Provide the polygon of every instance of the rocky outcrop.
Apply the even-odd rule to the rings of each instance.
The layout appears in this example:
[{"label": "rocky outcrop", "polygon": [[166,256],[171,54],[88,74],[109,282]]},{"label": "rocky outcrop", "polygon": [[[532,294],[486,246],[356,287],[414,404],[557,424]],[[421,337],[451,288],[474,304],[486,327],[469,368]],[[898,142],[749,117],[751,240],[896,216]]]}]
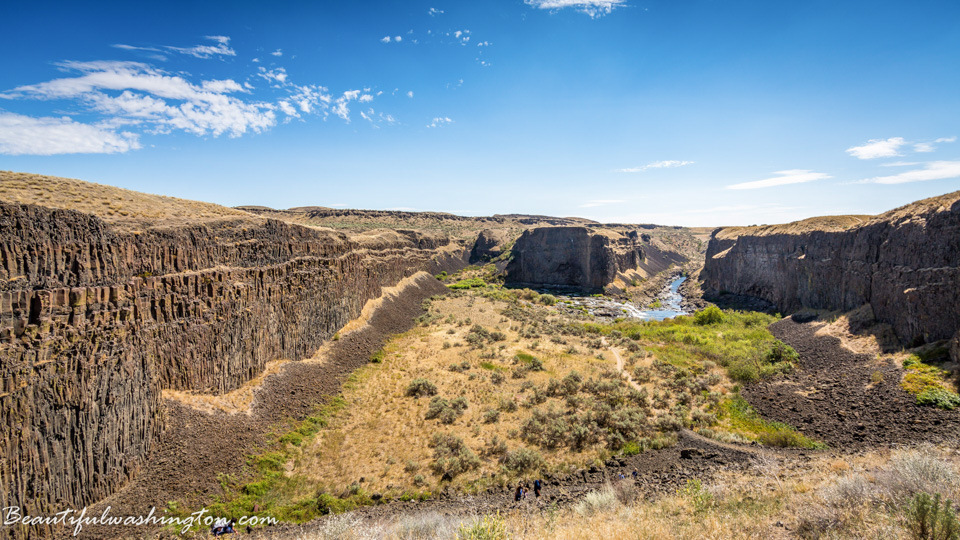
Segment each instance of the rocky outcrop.
[{"label": "rocky outcrop", "polygon": [[718,229],[711,238],[701,278],[707,291],[716,294],[727,292],[758,297],[773,303],[784,313],[806,308],[846,311],[870,303],[878,321],[889,323],[904,345],[952,338],[960,326],[960,191],[903,207],[868,220],[847,220],[842,223],[832,217],[832,224],[818,228],[814,221],[763,228]]},{"label": "rocky outcrop", "polygon": [[509,230],[501,229],[485,229],[479,234],[470,254],[470,262],[485,262],[496,258],[502,255],[507,246],[514,237]]},{"label": "rocky outcrop", "polygon": [[365,301],[421,269],[434,273],[464,266],[465,251],[444,237],[400,230],[393,235],[352,237],[271,220],[237,220],[126,232],[90,215],[29,205],[0,203],[0,426],[0,507],[20,506],[26,514],[39,514],[79,507],[113,493],[137,472],[165,423],[160,391],[170,389],[219,393],[233,389],[259,374],[267,361],[282,358],[297,360],[311,355],[321,343],[360,313]]},{"label": "rocky outcrop", "polygon": [[506,268],[505,281],[508,285],[538,287],[562,287],[593,291],[599,291],[616,279],[618,273],[639,267],[645,257],[637,235],[623,235],[613,231],[576,226],[572,227],[543,227],[525,231],[515,243],[512,249],[513,258]]}]

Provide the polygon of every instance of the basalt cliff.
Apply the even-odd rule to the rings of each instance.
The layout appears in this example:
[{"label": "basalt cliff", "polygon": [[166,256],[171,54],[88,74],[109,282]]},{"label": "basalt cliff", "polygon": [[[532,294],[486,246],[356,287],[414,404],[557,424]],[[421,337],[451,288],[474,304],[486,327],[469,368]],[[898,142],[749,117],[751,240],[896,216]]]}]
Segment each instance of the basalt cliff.
[{"label": "basalt cliff", "polygon": [[618,280],[630,280],[630,274],[646,277],[668,270],[674,265],[681,265],[689,259],[677,252],[663,250],[650,243],[651,239],[649,235],[639,233],[636,229],[626,230],[579,226],[533,228],[525,231],[516,241],[511,250],[512,258],[506,267],[505,280],[507,284],[517,286],[570,288],[593,292],[601,291]]},{"label": "basalt cliff", "polygon": [[[0,202],[0,426],[0,507],[17,506],[32,516],[82,506],[111,494],[137,473],[166,422],[160,391],[169,389],[214,393],[230,391],[261,373],[269,360],[306,358],[361,311],[366,301],[418,271],[454,270],[465,265],[470,248],[441,234],[407,231],[383,231],[351,235],[281,222],[227,209],[190,207],[187,202],[117,190],[98,195],[100,185],[0,172],[4,202]],[[83,190],[76,200],[101,207],[97,214],[17,202],[16,192],[56,207],[66,190]]]},{"label": "basalt cliff", "polygon": [[960,191],[950,194],[920,201],[877,216],[844,216],[814,219],[778,226],[722,228],[714,232],[708,245],[705,265],[700,276],[707,294],[730,293],[758,297],[773,303],[784,314],[804,308],[847,311],[869,303],[877,320],[890,324],[902,344],[913,345],[954,337],[960,327]]}]

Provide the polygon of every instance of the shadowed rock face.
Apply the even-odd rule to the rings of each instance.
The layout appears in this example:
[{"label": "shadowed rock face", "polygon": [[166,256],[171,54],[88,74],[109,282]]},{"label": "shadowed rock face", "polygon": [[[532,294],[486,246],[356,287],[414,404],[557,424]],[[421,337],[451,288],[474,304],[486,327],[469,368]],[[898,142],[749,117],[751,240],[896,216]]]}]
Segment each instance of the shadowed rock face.
[{"label": "shadowed rock face", "polygon": [[904,344],[952,338],[960,327],[960,191],[897,209],[845,230],[791,232],[789,225],[777,230],[756,231],[740,230],[738,236],[726,236],[723,229],[716,230],[708,246],[705,266],[701,274],[705,289],[713,293],[727,292],[758,297],[774,303],[785,314],[803,308],[849,310],[870,303],[879,321],[889,323]]},{"label": "shadowed rock face", "polygon": [[160,390],[173,389],[218,393],[232,390],[258,375],[270,359],[304,359],[363,309],[364,302],[417,271],[453,270],[464,266],[464,250],[443,237],[404,231],[383,237],[352,239],[342,234],[316,230],[272,220],[216,222],[175,228],[122,232],[92,215],[28,205],[0,203],[0,426],[0,507],[15,505],[32,515],[79,507],[113,493],[136,473],[165,424]]},{"label": "shadowed rock face", "polygon": [[501,229],[486,229],[481,231],[471,251],[470,258],[470,262],[486,262],[499,256],[503,253],[504,247],[512,239],[510,231]]},{"label": "shadowed rock face", "polygon": [[513,259],[507,266],[505,280],[507,284],[521,286],[569,287],[589,291],[598,291],[613,281],[619,272],[636,268],[643,259],[643,251],[636,236],[626,236],[610,231],[590,229],[583,227],[543,227],[525,231],[512,247]]}]

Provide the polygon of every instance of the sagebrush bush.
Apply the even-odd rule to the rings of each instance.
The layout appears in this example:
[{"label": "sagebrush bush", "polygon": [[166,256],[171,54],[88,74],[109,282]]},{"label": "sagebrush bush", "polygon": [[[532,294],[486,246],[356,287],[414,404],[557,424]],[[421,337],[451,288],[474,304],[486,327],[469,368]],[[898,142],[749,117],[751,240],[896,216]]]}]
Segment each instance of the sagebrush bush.
[{"label": "sagebrush bush", "polygon": [[943,501],[940,494],[930,495],[926,493],[918,493],[910,502],[906,509],[907,525],[915,540],[960,540],[960,525],[952,503],[949,499]]},{"label": "sagebrush bush", "polygon": [[529,449],[524,447],[520,447],[512,451],[507,452],[503,459],[503,464],[506,469],[512,472],[519,474],[536,471],[544,467],[545,462],[543,456],[535,450]]},{"label": "sagebrush bush", "polygon": [[436,385],[424,378],[417,378],[410,382],[407,387],[405,393],[407,396],[414,397],[419,397],[436,395],[438,391]]},{"label": "sagebrush bush", "polygon": [[434,460],[432,467],[435,473],[442,476],[446,479],[452,479],[458,475],[480,466],[480,460],[476,455],[464,442],[460,437],[447,433],[435,433],[429,443],[434,450]]}]

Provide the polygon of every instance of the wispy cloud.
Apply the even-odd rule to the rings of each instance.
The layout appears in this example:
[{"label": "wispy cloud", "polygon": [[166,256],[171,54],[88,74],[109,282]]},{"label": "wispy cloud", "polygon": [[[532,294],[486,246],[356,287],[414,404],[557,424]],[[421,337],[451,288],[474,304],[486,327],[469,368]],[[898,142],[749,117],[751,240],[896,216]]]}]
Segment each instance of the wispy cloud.
[{"label": "wispy cloud", "polygon": [[823,173],[819,173],[806,170],[790,170],[778,171],[774,173],[776,176],[766,179],[725,186],[729,189],[755,189],[772,187],[791,184],[804,183],[831,178],[831,176]]},{"label": "wispy cloud", "polygon": [[643,172],[651,169],[674,168],[684,166],[695,163],[692,161],[666,160],[664,161],[656,161],[642,166],[629,168],[618,169],[614,172],[634,173]]},{"label": "wispy cloud", "polygon": [[894,167],[915,166],[920,165],[923,163],[917,162],[896,161],[894,162],[881,163],[880,165],[884,167]]},{"label": "wispy cloud", "polygon": [[914,151],[920,153],[929,153],[935,151],[937,148],[936,144],[947,143],[951,143],[957,141],[957,136],[950,137],[938,138],[931,142],[920,142],[914,144]]},{"label": "wispy cloud", "polygon": [[0,112],[0,154],[15,155],[47,155],[81,153],[121,153],[141,147],[136,134],[126,132],[118,133],[112,129],[102,126],[79,123],[67,117],[58,118],[50,117],[37,118],[6,112]]},{"label": "wispy cloud", "polygon": [[432,128],[437,128],[447,124],[453,123],[453,120],[448,117],[435,117],[432,122],[425,127]]},{"label": "wispy cloud", "polygon": [[617,204],[627,202],[623,200],[615,200],[611,199],[609,200],[592,200],[580,205],[580,208],[591,208],[609,205],[613,204]]},{"label": "wispy cloud", "polygon": [[431,7],[430,9],[429,7],[428,14],[431,16],[436,16],[441,15],[445,12],[442,10],[440,10],[436,8]]},{"label": "wispy cloud", "polygon": [[870,178],[859,181],[858,183],[893,184],[898,184],[925,181],[956,178],[960,178],[960,161],[932,161],[934,162],[925,163],[922,169],[917,169],[894,175]]},{"label": "wispy cloud", "polygon": [[269,53],[273,56],[278,57],[282,57],[283,55],[282,49],[278,49],[271,53]]},{"label": "wispy cloud", "polygon": [[849,148],[845,151],[852,156],[862,160],[899,156],[899,149],[908,143],[903,137],[894,137],[887,139],[874,139],[869,141],[863,145]]},{"label": "wispy cloud", "polygon": [[[162,70],[144,62],[112,61],[67,62],[56,65],[66,76],[0,92],[0,100],[28,100],[70,103],[71,109],[98,116],[96,121],[81,122],[67,117],[33,117],[4,112],[0,130],[0,154],[106,153],[123,152],[140,148],[139,138],[145,134],[166,134],[175,131],[204,135],[237,137],[250,133],[259,133],[292,119],[302,119],[305,115],[318,114],[325,118],[334,115],[350,123],[350,102],[359,101],[367,105],[375,99],[372,91],[350,90],[337,97],[322,85],[293,83],[283,67],[268,69],[261,67],[241,83],[231,79],[195,80],[188,72]],[[258,90],[249,81],[260,78],[270,83],[269,88]],[[227,47],[228,37],[212,37],[217,43],[216,48]],[[379,117],[392,123],[392,117],[380,113]],[[198,55],[208,54],[199,49],[191,48]]]},{"label": "wispy cloud", "polygon": [[625,5],[625,0],[524,0],[526,4],[539,9],[556,10],[567,8],[572,8],[578,11],[586,14],[592,18],[596,18],[610,13],[616,8]]},{"label": "wispy cloud", "polygon": [[411,91],[408,91],[406,94],[408,98],[412,98],[414,97],[414,93],[411,89]]}]

